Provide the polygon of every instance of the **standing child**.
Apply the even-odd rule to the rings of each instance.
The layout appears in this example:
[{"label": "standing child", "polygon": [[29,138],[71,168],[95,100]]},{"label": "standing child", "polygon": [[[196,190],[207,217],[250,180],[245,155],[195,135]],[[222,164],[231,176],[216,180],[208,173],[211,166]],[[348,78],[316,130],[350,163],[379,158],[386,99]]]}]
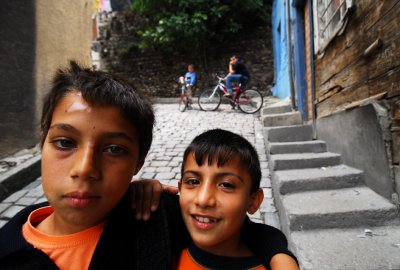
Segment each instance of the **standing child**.
[{"label": "standing child", "polygon": [[263,199],[263,192],[260,188],[261,171],[258,156],[252,145],[242,137],[231,132],[215,128],[196,137],[185,151],[182,166],[182,177],[179,184],[180,194],[180,204],[183,218],[192,239],[192,244],[182,252],[176,269],[282,269],[289,270],[298,268],[295,258],[281,241],[286,238],[279,230],[266,225],[267,234],[258,238],[265,243],[261,248],[257,243],[245,243],[246,234],[241,231],[246,220],[246,213],[255,214]]},{"label": "standing child", "polygon": [[51,90],[45,100],[41,120],[42,142],[42,184],[48,203],[30,206],[19,213],[0,230],[0,269],[168,269],[171,265],[173,254],[177,254],[188,242],[188,236],[181,218],[177,198],[171,195],[164,195],[157,211],[153,213],[148,223],[135,220],[135,213],[130,206],[128,188],[132,178],[140,169],[151,145],[154,120],[154,114],[152,106],[148,99],[127,80],[107,73],[81,67],[72,61],[68,69],[58,71],[53,81]]},{"label": "standing child", "polygon": [[193,64],[189,64],[188,67],[188,72],[186,72],[184,78],[187,88],[187,93],[189,101],[189,105],[191,106],[192,102],[192,96],[194,89],[195,86],[197,82],[197,75],[195,71],[195,68]]}]

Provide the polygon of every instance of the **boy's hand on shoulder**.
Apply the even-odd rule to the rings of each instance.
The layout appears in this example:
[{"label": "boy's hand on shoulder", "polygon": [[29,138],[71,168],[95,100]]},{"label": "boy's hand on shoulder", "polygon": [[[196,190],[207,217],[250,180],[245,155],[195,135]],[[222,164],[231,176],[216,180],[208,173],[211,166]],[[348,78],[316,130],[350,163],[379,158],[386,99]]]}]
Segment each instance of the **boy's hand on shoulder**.
[{"label": "boy's hand on shoulder", "polygon": [[271,270],[299,270],[299,268],[296,262],[292,257],[288,255],[283,253],[280,253],[273,256],[270,262],[270,266]]},{"label": "boy's hand on shoulder", "polygon": [[132,180],[130,185],[130,189],[131,205],[132,209],[136,209],[136,213],[135,217],[139,220],[147,220],[150,218],[151,212],[156,210],[159,204],[162,192],[165,192],[173,194],[178,194],[178,188],[173,186],[163,185],[157,180],[153,179],[143,179],[141,180]]}]

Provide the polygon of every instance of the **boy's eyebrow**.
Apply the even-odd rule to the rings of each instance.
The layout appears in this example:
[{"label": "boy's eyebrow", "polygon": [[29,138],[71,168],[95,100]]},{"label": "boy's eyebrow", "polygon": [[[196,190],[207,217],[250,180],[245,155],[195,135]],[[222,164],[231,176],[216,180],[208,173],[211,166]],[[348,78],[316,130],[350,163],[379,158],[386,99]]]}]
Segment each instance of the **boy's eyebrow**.
[{"label": "boy's eyebrow", "polygon": [[244,180],[240,175],[232,173],[226,172],[222,173],[217,174],[221,177],[228,176],[232,175],[230,176],[234,176],[237,177],[243,184],[244,182]]},{"label": "boy's eyebrow", "polygon": [[132,142],[136,142],[136,140],[134,138],[123,132],[109,132],[105,135],[109,138],[120,138],[128,140]]},{"label": "boy's eyebrow", "polygon": [[196,171],[190,170],[186,170],[182,172],[184,173],[182,174],[191,173],[196,175],[200,175],[200,173]]},{"label": "boy's eyebrow", "polygon": [[67,131],[73,132],[77,133],[79,131],[72,126],[67,124],[57,123],[59,124],[55,124],[51,126],[50,126],[49,130],[54,129],[52,128],[61,129]]},{"label": "boy's eyebrow", "polygon": [[[228,172],[224,172],[222,173],[218,173],[217,176],[219,177],[230,176],[234,176],[238,178],[242,183],[244,183],[244,179],[239,175],[232,173]],[[197,175],[202,175],[199,172],[191,170],[187,170],[183,172],[183,175],[187,173],[191,173]]]},{"label": "boy's eyebrow", "polygon": [[[132,142],[136,142],[135,138],[131,136],[130,136],[124,132],[117,132],[119,131],[114,132],[110,131],[105,134],[106,137],[111,138],[120,138],[128,140]],[[59,129],[65,130],[66,131],[75,133],[79,133],[79,131],[77,129],[70,125],[68,124],[58,123],[53,125],[48,129],[50,130],[54,128]]]}]

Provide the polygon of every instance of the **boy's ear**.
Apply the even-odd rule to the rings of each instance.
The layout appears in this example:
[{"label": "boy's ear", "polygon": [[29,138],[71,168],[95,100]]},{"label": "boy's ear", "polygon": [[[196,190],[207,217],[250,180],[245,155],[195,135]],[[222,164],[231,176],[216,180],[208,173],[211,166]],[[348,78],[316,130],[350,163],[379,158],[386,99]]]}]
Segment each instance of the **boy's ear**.
[{"label": "boy's ear", "polygon": [[249,208],[248,206],[247,212],[250,214],[254,214],[259,208],[264,198],[264,194],[262,189],[260,187],[257,191],[252,194],[251,193]]}]

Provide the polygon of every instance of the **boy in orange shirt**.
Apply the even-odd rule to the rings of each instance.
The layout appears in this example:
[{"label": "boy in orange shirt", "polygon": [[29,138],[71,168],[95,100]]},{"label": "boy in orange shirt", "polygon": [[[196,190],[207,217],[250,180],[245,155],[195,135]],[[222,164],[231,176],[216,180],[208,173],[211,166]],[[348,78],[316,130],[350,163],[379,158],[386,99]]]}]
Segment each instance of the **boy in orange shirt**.
[{"label": "boy in orange shirt", "polygon": [[45,100],[41,120],[42,142],[42,184],[48,202],[28,207],[19,213],[0,230],[0,269],[11,269],[165,269],[170,267],[172,254],[177,254],[188,242],[188,236],[181,220],[178,202],[176,196],[165,194],[158,208],[147,222],[135,220],[135,212],[131,209],[128,189],[132,178],[140,169],[151,145],[154,120],[153,108],[147,97],[135,88],[129,81],[114,75],[81,67],[72,61],[68,69],[58,71],[53,80],[52,88]]},{"label": "boy in orange shirt", "polygon": [[179,184],[180,194],[180,204],[183,218],[192,239],[192,244],[182,252],[177,263],[177,269],[270,269],[274,270],[279,269],[289,270],[298,268],[295,258],[286,247],[281,245],[282,241],[285,237],[280,231],[268,225],[268,233],[260,237],[260,241],[265,241],[266,245],[260,247],[258,243],[249,244],[244,242],[246,235],[241,231],[246,220],[246,213],[255,214],[263,199],[263,192],[260,188],[261,171],[257,153],[251,144],[241,136],[225,130],[216,129],[205,132],[194,139],[185,151],[182,166],[182,177]]}]

